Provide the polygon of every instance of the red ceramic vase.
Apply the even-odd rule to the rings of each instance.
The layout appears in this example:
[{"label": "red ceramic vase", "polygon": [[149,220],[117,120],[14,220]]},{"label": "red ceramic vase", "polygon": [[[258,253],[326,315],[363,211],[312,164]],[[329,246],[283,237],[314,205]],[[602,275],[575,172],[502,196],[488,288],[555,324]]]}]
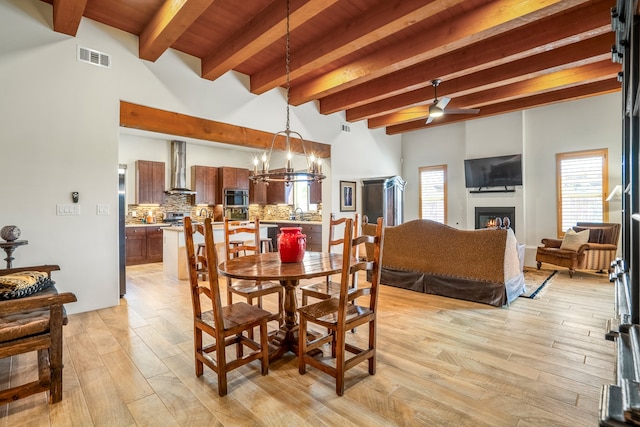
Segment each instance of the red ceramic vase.
[{"label": "red ceramic vase", "polygon": [[306,235],[302,234],[300,227],[284,227],[280,229],[281,233],[278,240],[278,249],[281,262],[286,263],[297,262],[301,262],[304,256],[306,248]]}]

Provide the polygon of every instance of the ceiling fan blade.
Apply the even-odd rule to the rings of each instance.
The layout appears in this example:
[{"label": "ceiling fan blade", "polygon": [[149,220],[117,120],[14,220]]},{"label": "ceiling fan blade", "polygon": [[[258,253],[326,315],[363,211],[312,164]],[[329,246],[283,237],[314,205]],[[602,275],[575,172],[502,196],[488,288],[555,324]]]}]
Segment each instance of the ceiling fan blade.
[{"label": "ceiling fan blade", "polygon": [[443,111],[446,114],[478,114],[480,110],[478,109],[447,109]]},{"label": "ceiling fan blade", "polygon": [[441,109],[444,109],[446,106],[451,100],[450,98],[446,97],[442,97],[441,100],[440,98],[436,104],[437,107]]},{"label": "ceiling fan blade", "polygon": [[433,117],[429,116],[425,123],[425,124],[429,124],[433,121]]}]

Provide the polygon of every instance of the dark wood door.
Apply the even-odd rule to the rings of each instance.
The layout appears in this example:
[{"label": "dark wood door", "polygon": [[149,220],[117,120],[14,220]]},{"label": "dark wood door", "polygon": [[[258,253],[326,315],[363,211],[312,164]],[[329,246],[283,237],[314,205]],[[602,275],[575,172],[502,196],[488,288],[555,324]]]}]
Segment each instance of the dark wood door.
[{"label": "dark wood door", "polygon": [[165,162],[158,162],[142,160],[136,162],[136,204],[162,204],[164,200],[165,174]]},{"label": "dark wood door", "polygon": [[[279,182],[271,182],[267,187],[266,191],[267,195],[267,204],[279,204],[286,203],[288,194],[287,190],[291,191],[293,184],[286,186],[285,183]],[[273,170],[273,172],[283,172],[286,170],[283,168]]]},{"label": "dark wood door", "polygon": [[309,200],[311,204],[318,204],[322,203],[322,182],[318,182],[314,181],[309,183]]},{"label": "dark wood door", "polygon": [[262,182],[253,183],[255,182],[250,182],[249,193],[249,202],[252,204],[257,204],[262,205],[267,204],[267,185]]},{"label": "dark wood door", "polygon": [[192,166],[191,176],[192,180],[192,189],[196,191],[195,200],[195,204],[204,204],[213,205],[217,204],[218,190],[218,168],[205,166]]},{"label": "dark wood door", "polygon": [[147,258],[147,249],[146,232],[145,227],[127,227],[125,230],[125,243],[126,265],[132,265],[145,263]]},{"label": "dark wood door", "polygon": [[146,261],[150,263],[155,262],[161,262],[163,259],[163,234],[162,227],[148,227],[146,230],[146,238],[147,254]]}]

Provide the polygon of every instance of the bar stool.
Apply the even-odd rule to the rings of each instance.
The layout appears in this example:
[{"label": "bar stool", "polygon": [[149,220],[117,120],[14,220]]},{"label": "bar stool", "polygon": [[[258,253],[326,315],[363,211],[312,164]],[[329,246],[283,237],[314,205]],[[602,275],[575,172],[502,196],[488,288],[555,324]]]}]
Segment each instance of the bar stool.
[{"label": "bar stool", "polygon": [[208,269],[206,257],[205,247],[205,243],[199,243],[197,248],[196,259],[197,270],[196,268],[197,278],[201,278],[201,280],[207,280],[208,274]]},{"label": "bar stool", "polygon": [[260,243],[261,253],[272,252],[274,252],[274,249],[272,239],[267,237],[262,237],[264,238],[260,238]]}]

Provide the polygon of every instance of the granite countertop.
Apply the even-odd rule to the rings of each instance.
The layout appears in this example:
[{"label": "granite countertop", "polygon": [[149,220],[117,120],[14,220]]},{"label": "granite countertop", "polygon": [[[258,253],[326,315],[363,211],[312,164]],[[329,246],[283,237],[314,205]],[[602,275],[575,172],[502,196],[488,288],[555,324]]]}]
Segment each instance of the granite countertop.
[{"label": "granite countertop", "polygon": [[272,224],[274,223],[295,224],[305,224],[322,225],[322,221],[316,221],[294,220],[265,220],[267,219],[259,221],[261,224],[266,223]]},{"label": "granite countertop", "polygon": [[[185,231],[183,226],[169,226],[164,228],[164,231],[168,231],[179,232]],[[223,230],[224,228],[224,223],[222,222],[213,222],[212,225],[214,230]],[[266,224],[261,221],[261,225],[260,223],[261,228],[264,227],[269,228],[278,227],[274,224]],[[231,229],[235,228],[232,225]],[[198,223],[193,223],[196,224]]]},{"label": "granite countertop", "polygon": [[125,224],[125,227],[168,227],[171,225],[167,223],[128,223],[130,224]]}]

